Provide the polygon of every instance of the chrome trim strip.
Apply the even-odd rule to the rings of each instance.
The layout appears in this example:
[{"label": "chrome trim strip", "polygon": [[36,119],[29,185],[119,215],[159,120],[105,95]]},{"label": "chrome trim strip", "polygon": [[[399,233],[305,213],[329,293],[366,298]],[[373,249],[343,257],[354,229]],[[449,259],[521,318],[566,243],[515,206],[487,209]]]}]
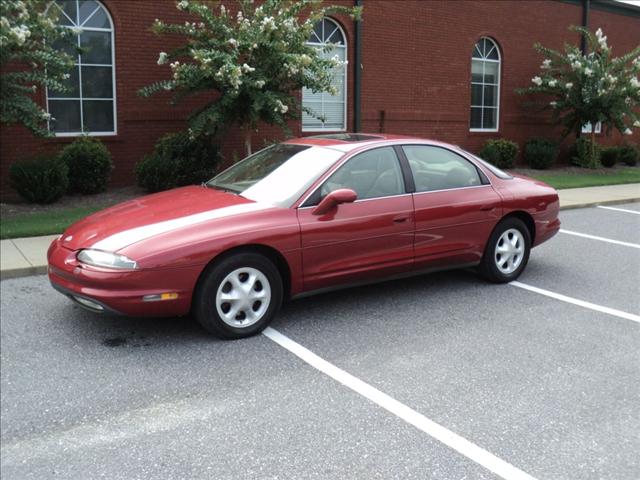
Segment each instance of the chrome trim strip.
[{"label": "chrome trim strip", "polygon": [[414,195],[423,194],[451,191],[467,189],[472,189],[486,187],[492,187],[492,185],[488,184],[482,184],[484,185],[479,185],[463,187],[458,187],[446,189],[433,190],[418,192],[414,192]]},{"label": "chrome trim strip", "polygon": [[[413,194],[411,193],[401,193],[403,194],[391,195],[382,197],[378,197],[362,199],[356,199],[353,203],[367,202],[368,201],[385,199],[402,197],[405,196],[409,196]],[[311,206],[301,207],[297,207],[297,210],[304,210],[314,208],[318,205],[313,205]]]}]

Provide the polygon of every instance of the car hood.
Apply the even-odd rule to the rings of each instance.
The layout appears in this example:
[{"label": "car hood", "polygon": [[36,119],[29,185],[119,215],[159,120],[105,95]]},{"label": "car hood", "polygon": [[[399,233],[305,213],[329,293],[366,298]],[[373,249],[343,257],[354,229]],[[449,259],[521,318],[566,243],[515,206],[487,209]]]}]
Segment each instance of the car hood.
[{"label": "car hood", "polygon": [[73,250],[92,248],[114,252],[138,242],[158,235],[212,220],[268,208],[272,206],[257,203],[237,195],[201,186],[189,186],[146,196],[122,203],[93,214],[74,224],[63,234],[60,240],[64,247]]}]

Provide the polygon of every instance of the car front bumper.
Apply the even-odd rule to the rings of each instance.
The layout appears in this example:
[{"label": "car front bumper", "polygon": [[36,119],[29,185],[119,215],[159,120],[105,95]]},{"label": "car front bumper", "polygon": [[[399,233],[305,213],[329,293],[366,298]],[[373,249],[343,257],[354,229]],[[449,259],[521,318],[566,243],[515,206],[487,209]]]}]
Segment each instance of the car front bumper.
[{"label": "car front bumper", "polygon": [[[193,291],[203,266],[190,266],[169,268],[129,270],[120,271],[83,265],[76,258],[77,252],[64,248],[56,239],[51,245],[48,252],[48,275],[53,288],[67,296],[84,308],[97,313],[112,313],[138,317],[148,316],[155,317],[178,316],[186,315],[190,310]],[[172,293],[171,298],[164,300],[149,300],[149,296],[159,297],[164,293]]]}]

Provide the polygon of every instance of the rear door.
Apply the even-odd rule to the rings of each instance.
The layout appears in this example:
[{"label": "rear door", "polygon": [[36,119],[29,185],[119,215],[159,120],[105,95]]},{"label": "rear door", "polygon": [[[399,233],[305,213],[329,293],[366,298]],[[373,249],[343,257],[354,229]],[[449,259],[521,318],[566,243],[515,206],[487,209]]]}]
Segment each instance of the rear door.
[{"label": "rear door", "polygon": [[427,145],[403,145],[402,150],[410,167],[415,185],[414,201],[415,213],[415,258],[416,268],[445,266],[480,262],[487,241],[492,230],[501,216],[501,198],[494,190],[486,176],[471,162],[457,153],[443,147]]},{"label": "rear door", "polygon": [[[314,290],[339,284],[357,282],[388,275],[410,269],[413,261],[413,242],[414,228],[412,195],[406,192],[403,174],[396,153],[392,147],[380,147],[355,155],[333,173],[302,205],[298,210],[301,235],[305,290]],[[340,188],[351,188],[359,195],[356,201],[339,205],[327,214],[319,216],[312,213],[313,209],[326,194]]]}]

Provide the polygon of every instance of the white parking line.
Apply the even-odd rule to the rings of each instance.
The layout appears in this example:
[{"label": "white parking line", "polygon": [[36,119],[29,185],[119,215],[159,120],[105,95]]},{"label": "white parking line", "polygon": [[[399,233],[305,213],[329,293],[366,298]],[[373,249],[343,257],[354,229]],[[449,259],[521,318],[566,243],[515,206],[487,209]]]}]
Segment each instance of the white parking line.
[{"label": "white parking line", "polygon": [[410,424],[502,478],[508,480],[535,480],[533,477],[453,432],[427,418],[421,414],[318,356],[306,348],[270,327],[262,331],[265,336],[292,353],[313,367]]},{"label": "white parking line", "polygon": [[598,205],[597,208],[605,209],[609,210],[622,212],[640,215],[640,211],[631,210],[627,209],[613,207],[603,206]]},{"label": "white parking line", "polygon": [[562,301],[583,307],[589,309],[640,323],[640,315],[638,315],[599,305],[577,299],[536,287],[516,281],[513,281],[508,284],[510,285],[556,299]]},{"label": "white parking line", "polygon": [[571,230],[560,229],[560,232],[565,234],[572,235],[605,242],[634,248],[640,249],[640,244],[636,244],[628,242],[624,242],[603,237],[595,236],[578,232],[570,231]]}]

